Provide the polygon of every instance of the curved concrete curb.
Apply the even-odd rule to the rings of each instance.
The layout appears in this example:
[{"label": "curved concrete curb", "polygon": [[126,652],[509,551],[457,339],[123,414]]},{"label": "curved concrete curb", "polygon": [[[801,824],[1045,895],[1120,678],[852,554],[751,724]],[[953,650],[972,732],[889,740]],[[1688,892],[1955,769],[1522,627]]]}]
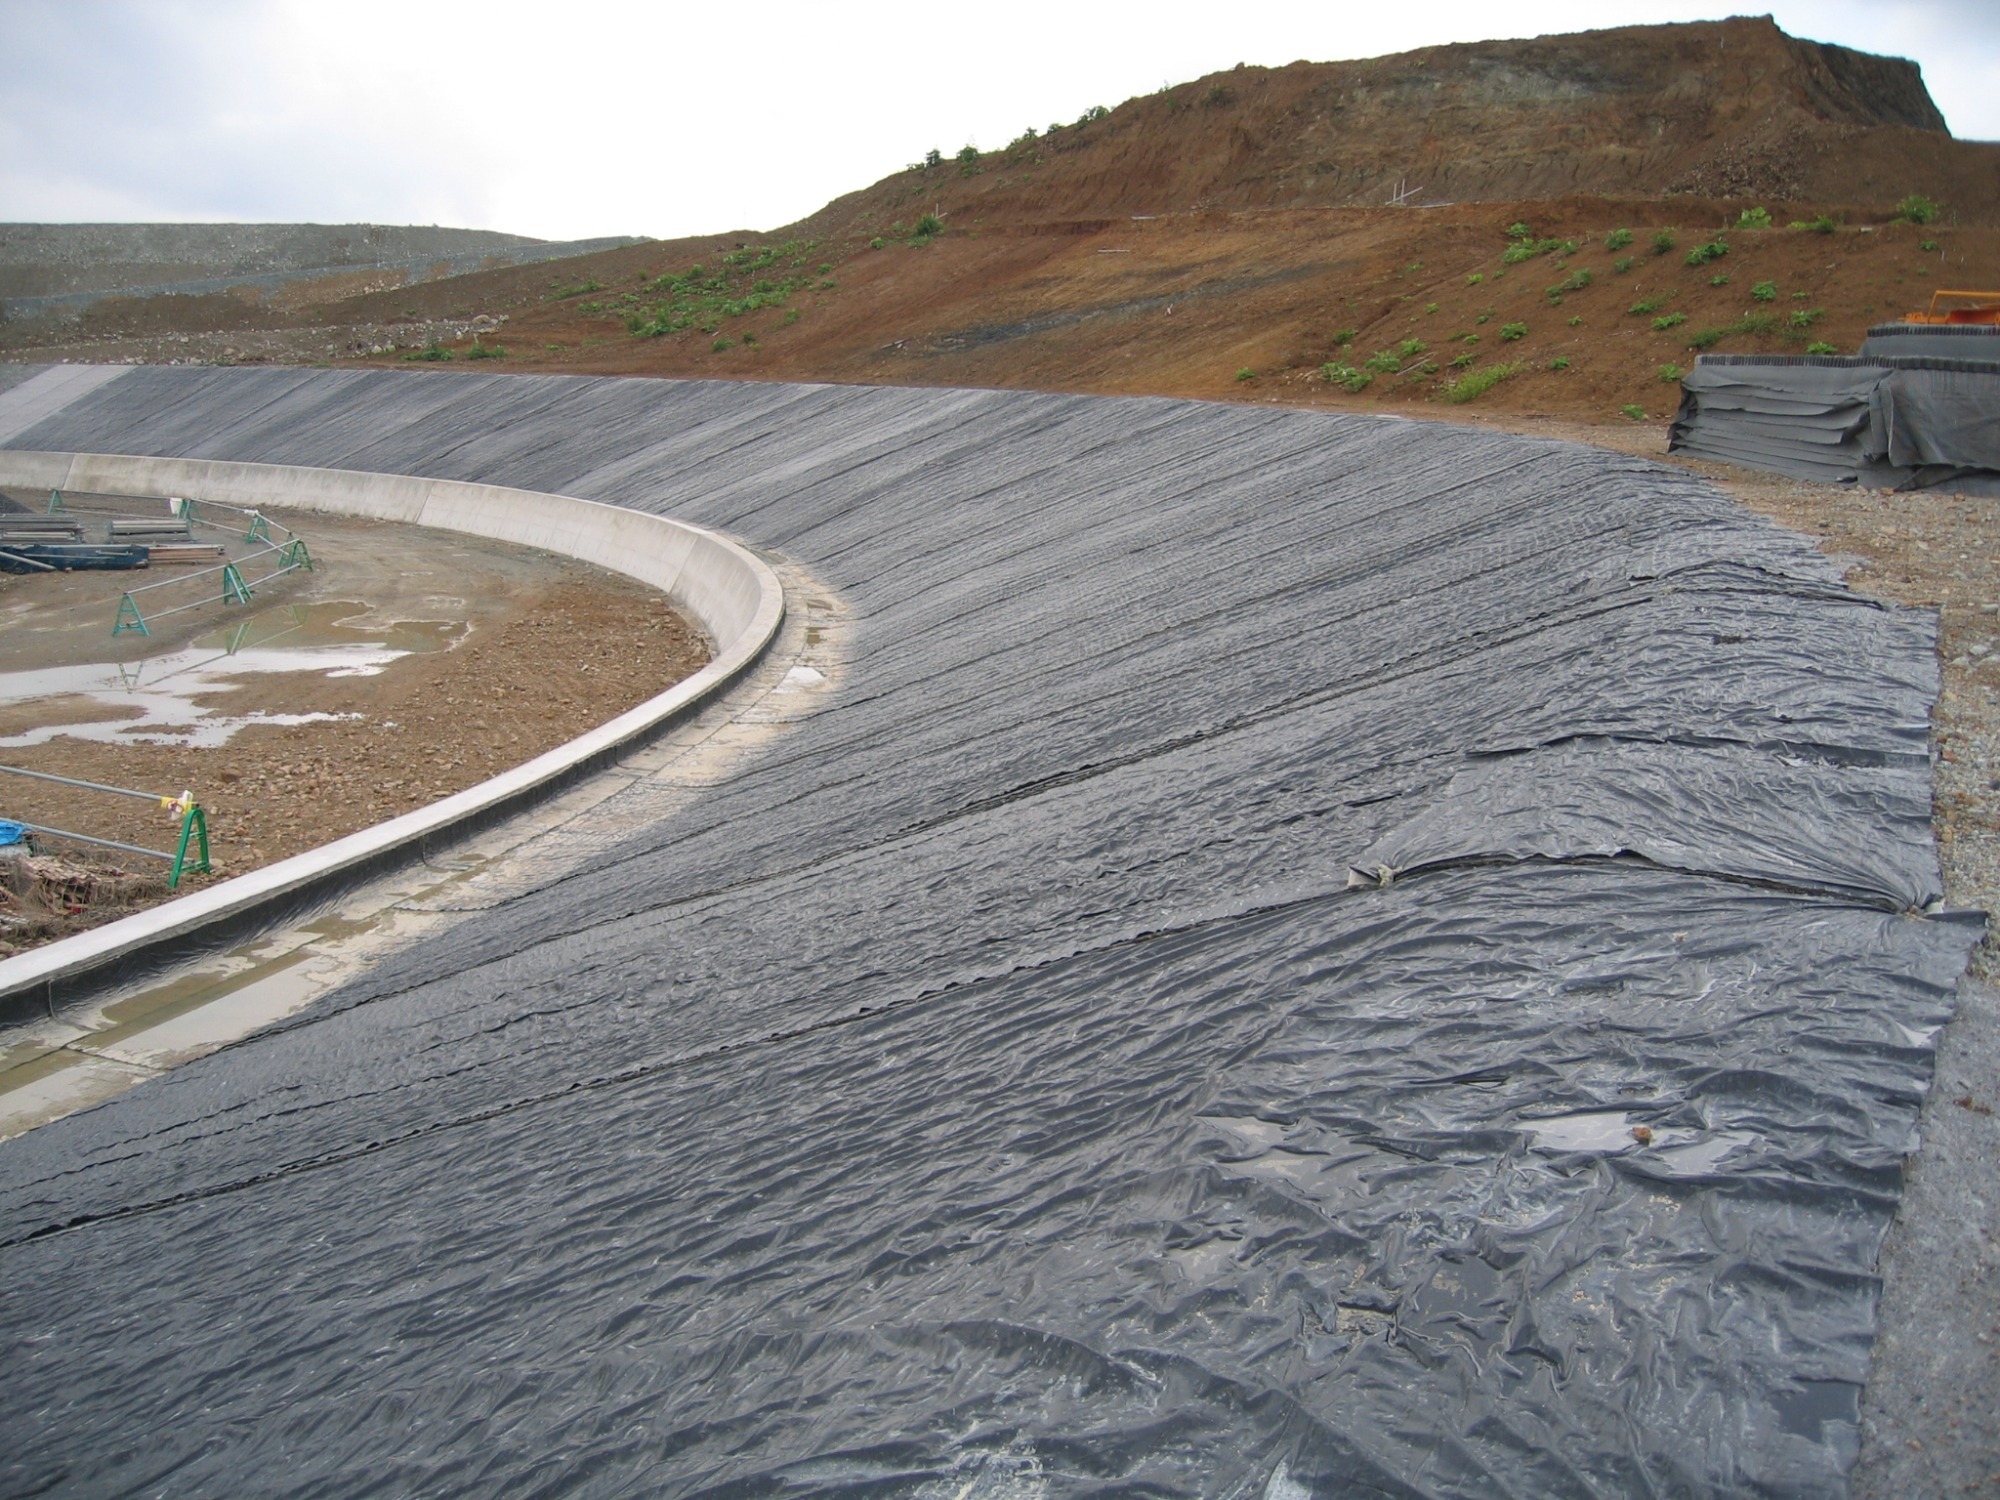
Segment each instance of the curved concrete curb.
[{"label": "curved concrete curb", "polygon": [[610,759],[741,675],[771,641],[783,617],[783,593],[773,570],[733,541],[691,525],[599,502],[488,485],[341,470],[215,461],[0,450],[0,485],[106,493],[184,495],[241,505],[267,505],[407,522],[529,546],[575,558],[656,586],[711,635],[717,655],[702,671],[597,728],[496,777],[416,811],[145,912],[0,962],[0,1022],[53,1014],[59,1001],[144,963],[176,956],[197,938],[242,931],[495,818]]}]

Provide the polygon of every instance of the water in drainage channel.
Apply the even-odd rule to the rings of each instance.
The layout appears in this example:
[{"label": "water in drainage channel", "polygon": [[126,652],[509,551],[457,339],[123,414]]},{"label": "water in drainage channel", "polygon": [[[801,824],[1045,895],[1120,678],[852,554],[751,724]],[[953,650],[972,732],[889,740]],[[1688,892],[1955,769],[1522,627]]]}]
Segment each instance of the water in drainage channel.
[{"label": "water in drainage channel", "polygon": [[451,918],[411,906],[430,902],[489,867],[494,854],[469,853],[417,866],[369,883],[335,907],[261,936],[160,979],[127,988],[99,1002],[70,1008],[57,1017],[0,1029],[0,1141],[101,1102],[154,1075],[218,1049],[297,1012],[387,948]]}]

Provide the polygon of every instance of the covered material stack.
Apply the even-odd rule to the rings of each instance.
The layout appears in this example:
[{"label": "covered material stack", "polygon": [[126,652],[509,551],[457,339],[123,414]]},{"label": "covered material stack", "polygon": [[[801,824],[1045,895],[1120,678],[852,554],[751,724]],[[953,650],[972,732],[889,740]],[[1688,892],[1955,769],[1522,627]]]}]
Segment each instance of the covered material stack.
[{"label": "covered material stack", "polygon": [[1683,383],[1682,402],[1670,432],[1670,451],[1813,480],[1899,490],[1941,487],[1986,495],[2000,494],[2000,327],[1898,323],[1872,327],[1858,356],[1702,356]]}]

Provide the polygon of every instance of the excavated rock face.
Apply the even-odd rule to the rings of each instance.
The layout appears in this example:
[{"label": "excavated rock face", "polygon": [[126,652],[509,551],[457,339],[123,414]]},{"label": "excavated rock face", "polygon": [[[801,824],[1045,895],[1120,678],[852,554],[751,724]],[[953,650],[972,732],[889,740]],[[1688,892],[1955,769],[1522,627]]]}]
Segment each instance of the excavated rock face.
[{"label": "excavated rock face", "polygon": [[1923,84],[1919,67],[1907,59],[1882,57],[1832,45],[1784,37],[1804,78],[1813,106],[1829,121],[1862,125],[1896,124],[1948,134],[1947,126]]},{"label": "excavated rock face", "polygon": [[[1102,120],[1086,121],[988,155],[969,185],[952,162],[925,174],[924,191],[957,188],[961,211],[984,221],[1230,208],[1538,199],[1577,192],[1646,197],[1669,193],[1893,203],[1912,190],[1945,194],[1965,218],[1982,219],[1996,203],[1994,147],[1953,141],[1914,63],[1792,37],[1761,17],[1430,48],[1373,60],[1235,69],[1126,103]],[[910,184],[906,173],[831,207],[819,220],[832,228]]]}]

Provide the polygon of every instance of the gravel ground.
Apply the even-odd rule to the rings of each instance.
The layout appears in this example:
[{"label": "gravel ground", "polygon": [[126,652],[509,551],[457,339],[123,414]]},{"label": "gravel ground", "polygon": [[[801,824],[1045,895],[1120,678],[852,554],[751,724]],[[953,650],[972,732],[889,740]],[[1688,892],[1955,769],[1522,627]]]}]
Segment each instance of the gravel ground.
[{"label": "gravel ground", "polygon": [[1920,1120],[1924,1145],[1908,1169],[1903,1203],[1880,1260],[1884,1286],[1871,1381],[1863,1398],[1861,1456],[1853,1475],[1854,1500],[2000,1495],[2000,1436],[1993,1417],[1995,1391],[2000,1388],[2000,1087],[2000,989],[1971,980],[1962,989],[1959,1013],[1939,1042],[1936,1081]]}]

